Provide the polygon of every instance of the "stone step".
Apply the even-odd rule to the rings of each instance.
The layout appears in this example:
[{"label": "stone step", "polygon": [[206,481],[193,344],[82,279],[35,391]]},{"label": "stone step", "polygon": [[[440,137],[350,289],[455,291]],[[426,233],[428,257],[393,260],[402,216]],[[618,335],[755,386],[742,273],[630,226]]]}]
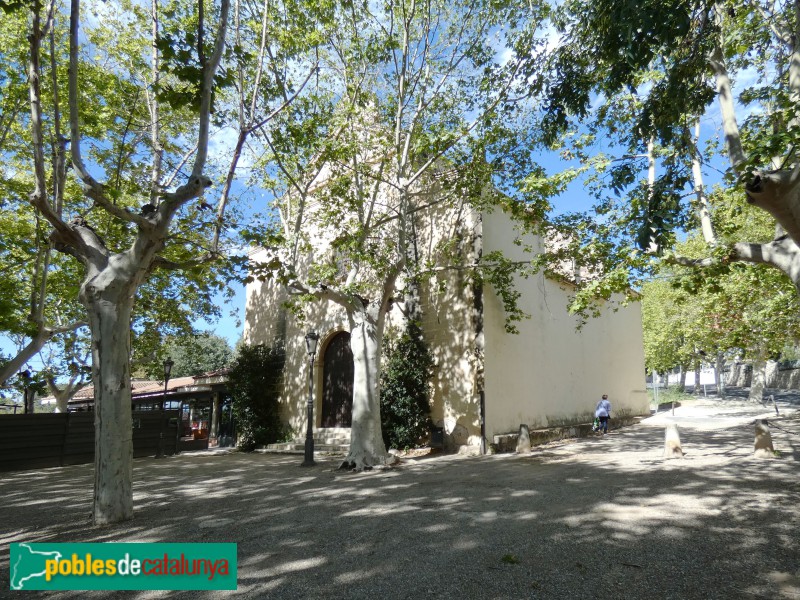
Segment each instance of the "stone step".
[{"label": "stone step", "polygon": [[[315,452],[324,452],[342,454],[349,452],[350,438],[350,428],[318,428],[313,431],[314,445]],[[303,454],[305,447],[305,431],[292,441],[268,445],[263,451],[281,453]]]},{"label": "stone step", "polygon": [[[340,444],[349,445],[350,441],[349,437],[340,436],[318,435],[314,435],[313,438],[315,443],[324,444]],[[301,437],[295,437],[292,441],[296,443],[305,443],[305,436]]]},{"label": "stone step", "polygon": [[[337,443],[345,443],[349,444],[351,437],[351,432],[350,428],[318,428],[313,431],[313,436],[315,440],[324,440],[328,439],[335,440],[342,440]],[[297,437],[299,438],[305,439],[305,431]]]},{"label": "stone step", "polygon": [[[535,446],[547,443],[551,441],[570,438],[585,437],[593,435],[591,422],[573,425],[552,427],[543,429],[529,430],[531,446]],[[513,433],[493,435],[493,452],[515,452],[519,435],[518,431]],[[630,426],[642,419],[637,416],[624,416],[622,417],[614,417],[609,423],[609,431],[625,426]]]},{"label": "stone step", "polygon": [[[268,445],[262,450],[266,452],[294,454],[304,454],[306,444],[295,441]],[[314,449],[315,453],[323,453],[346,454],[349,450],[349,444],[317,444],[315,441]]]}]

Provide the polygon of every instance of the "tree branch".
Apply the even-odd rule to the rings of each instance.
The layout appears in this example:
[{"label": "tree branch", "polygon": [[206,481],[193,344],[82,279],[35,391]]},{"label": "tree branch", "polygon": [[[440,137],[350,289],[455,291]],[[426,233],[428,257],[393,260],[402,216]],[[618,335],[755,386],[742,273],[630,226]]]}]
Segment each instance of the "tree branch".
[{"label": "tree branch", "polygon": [[219,252],[209,252],[199,257],[191,260],[180,262],[172,261],[160,256],[155,257],[152,264],[152,269],[160,269],[170,271],[175,271],[188,270],[214,262],[220,258]]},{"label": "tree branch", "polygon": [[257,129],[261,128],[269,122],[279,114],[286,108],[296,99],[306,86],[318,68],[318,64],[316,62],[302,83],[295,93],[291,96],[285,98],[283,103],[262,119],[247,127],[246,133],[250,133]]},{"label": "tree branch", "polygon": [[212,180],[203,174],[208,153],[208,146],[210,126],[210,117],[214,87],[214,79],[221,60],[226,41],[227,24],[230,6],[230,0],[222,0],[216,38],[213,52],[209,60],[203,59],[203,75],[200,106],[198,119],[199,125],[195,160],[191,174],[187,183],[177,188],[175,192],[163,194],[163,199],[158,208],[158,222],[162,228],[166,228],[172,216],[185,203],[200,196],[204,190],[212,185]]},{"label": "tree branch", "polygon": [[160,191],[163,157],[164,150],[160,140],[160,107],[158,96],[160,81],[160,57],[157,45],[159,31],[158,0],[152,0],[151,5],[152,31],[151,66],[152,88],[152,95],[148,94],[150,110],[151,126],[150,130],[153,153],[151,169],[151,183],[150,202],[155,206]]},{"label": "tree branch", "polygon": [[779,270],[788,276],[797,287],[800,282],[800,249],[789,236],[784,236],[767,243],[756,243],[738,242],[731,245],[727,257],[721,260],[715,257],[693,258],[682,256],[670,256],[663,259],[668,263],[697,268],[707,268],[725,262],[745,262],[753,264],[762,264]]},{"label": "tree branch", "polygon": [[311,289],[298,280],[295,279],[287,283],[286,287],[291,295],[310,295],[320,299],[329,300],[341,306],[349,311],[354,310],[355,305],[350,295],[322,284],[316,289]]},{"label": "tree branch", "polygon": [[748,2],[748,4],[759,12],[763,20],[768,26],[777,39],[787,44],[791,44],[792,31],[783,23],[777,22],[777,18],[774,12],[769,11],[762,6],[760,2]]},{"label": "tree branch", "polygon": [[214,49],[210,58],[203,66],[203,77],[201,93],[198,140],[198,148],[191,179],[196,180],[201,179],[207,158],[211,108],[215,76],[224,50],[230,4],[230,0],[222,0],[221,4],[219,22]]},{"label": "tree branch", "polygon": [[24,348],[13,358],[0,369],[0,386],[5,386],[8,379],[16,374],[31,358],[37,354],[52,337],[58,334],[74,331],[88,324],[84,321],[76,321],[66,326],[50,328],[51,327],[40,326],[37,332],[31,339],[27,346]]},{"label": "tree branch", "polygon": [[797,106],[800,101],[800,38],[797,37],[800,35],[800,0],[794,0],[795,32],[790,37],[790,41],[792,45],[792,52],[789,67],[789,80],[790,102],[795,107],[791,125],[797,125],[800,118],[800,108]]},{"label": "tree branch", "polygon": [[40,16],[41,4],[38,0],[33,4],[32,13],[32,30],[29,37],[30,55],[28,70],[30,107],[31,111],[31,133],[34,175],[34,188],[29,197],[31,203],[63,238],[75,244],[77,249],[82,247],[81,240],[51,207],[46,198],[46,191],[47,185],[45,171],[45,162],[43,146],[43,120],[41,104],[41,66],[40,59],[42,34]]},{"label": "tree branch", "polygon": [[703,236],[707,244],[714,245],[718,242],[714,230],[709,208],[708,200],[705,194],[700,161],[700,156],[698,147],[700,135],[700,121],[698,120],[695,126],[695,145],[692,158],[692,167],[697,208],[698,214],[700,218]]},{"label": "tree branch", "polygon": [[736,119],[734,101],[730,79],[725,63],[721,39],[719,39],[709,59],[715,78],[717,93],[719,100],[723,123],[723,130],[725,137],[731,166],[738,175],[742,175],[741,171],[747,158],[742,146],[738,124]]},{"label": "tree branch", "polygon": [[504,99],[509,90],[512,83],[521,64],[518,60],[516,65],[510,74],[506,83],[498,92],[494,101],[476,117],[470,125],[463,129],[461,133],[453,138],[443,149],[436,153],[427,161],[409,178],[407,183],[410,185],[416,181],[426,170],[459,142],[469,135],[489,113],[495,109]]},{"label": "tree branch", "polygon": [[[247,136],[255,130],[262,127],[276,116],[290,104],[301,92],[311,78],[317,67],[315,64],[297,91],[266,117],[254,124],[247,126],[241,123],[238,137],[221,195],[217,207],[217,215],[211,248],[214,253],[218,250],[224,216],[230,192],[235,174]],[[244,113],[239,113],[241,119]]]},{"label": "tree branch", "polygon": [[70,28],[69,97],[71,148],[71,155],[73,168],[86,189],[89,197],[103,197],[104,193],[102,186],[93,178],[87,170],[82,159],[80,147],[81,143],[79,119],[78,88],[78,63],[79,43],[78,36],[80,20],[80,0],[71,0]]},{"label": "tree branch", "polygon": [[174,181],[180,173],[183,168],[191,157],[197,150],[197,144],[196,144],[186,152],[181,159],[181,160],[175,168],[170,176],[164,183],[163,188],[165,189],[171,187]]},{"label": "tree branch", "polygon": [[80,0],[71,0],[70,28],[69,95],[70,129],[70,146],[73,169],[81,182],[86,196],[96,202],[96,204],[115,217],[125,221],[134,223],[141,228],[145,229],[153,227],[152,222],[120,207],[109,201],[105,191],[105,187],[94,179],[85,166],[81,153],[81,143],[78,82],[78,64],[79,45],[78,34],[80,22]]}]

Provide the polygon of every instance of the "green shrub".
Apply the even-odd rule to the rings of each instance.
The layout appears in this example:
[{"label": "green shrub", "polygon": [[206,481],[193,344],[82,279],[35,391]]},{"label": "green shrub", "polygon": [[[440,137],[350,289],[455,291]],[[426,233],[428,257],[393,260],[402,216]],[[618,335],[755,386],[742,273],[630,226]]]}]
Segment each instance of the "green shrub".
[{"label": "green shrub", "polygon": [[279,396],[281,392],[285,359],[285,351],[281,348],[272,348],[262,345],[249,346],[241,345],[229,374],[229,390],[231,394],[239,448],[244,451],[252,451],[258,446],[277,442],[284,438],[285,428],[280,418]]},{"label": "green shrub", "polygon": [[430,429],[430,391],[428,382],[431,376],[434,363],[429,350],[423,339],[421,329],[417,323],[409,321],[406,330],[394,344],[389,343],[387,335],[384,350],[386,357],[381,375],[380,413],[383,437],[387,448],[401,449],[417,446]]}]

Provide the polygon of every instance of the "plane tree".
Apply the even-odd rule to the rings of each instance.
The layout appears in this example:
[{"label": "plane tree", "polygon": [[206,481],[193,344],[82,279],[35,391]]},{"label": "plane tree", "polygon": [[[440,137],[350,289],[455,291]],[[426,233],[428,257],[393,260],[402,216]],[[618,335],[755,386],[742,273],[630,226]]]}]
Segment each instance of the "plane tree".
[{"label": "plane tree", "polygon": [[[202,332],[194,335],[174,337],[167,340],[166,354],[173,360],[172,377],[195,376],[229,367],[235,358],[234,353],[225,338],[208,332]],[[160,379],[163,375],[163,367],[160,363],[151,368],[150,375]]]},{"label": "plane tree", "polygon": [[671,281],[660,279],[647,282],[642,286],[642,307],[643,337],[646,368],[650,371],[664,373],[678,367],[689,367],[694,350],[687,343],[686,329],[688,317],[684,310],[685,292],[678,287],[673,286]]},{"label": "plane tree", "polygon": [[[679,365],[696,369],[700,360],[716,360],[717,376],[722,371],[722,355],[736,355],[753,361],[753,381],[750,392],[750,400],[760,401],[764,386],[766,360],[779,354],[788,342],[797,339],[800,322],[800,302],[790,281],[777,270],[744,262],[733,262],[728,268],[712,277],[689,266],[675,265],[660,270],[659,278],[647,282],[642,286],[643,319],[646,361],[649,367],[661,370]],[[770,216],[747,202],[738,191],[717,189],[710,195],[709,205],[714,215],[728,225],[718,231],[723,242],[731,235],[735,238],[745,236],[751,239],[769,239],[773,228]],[[676,252],[688,259],[702,258],[707,248],[702,232],[695,230],[687,239],[676,245]]]},{"label": "plane tree", "polygon": [[[281,34],[295,42],[288,51],[269,35],[272,4],[167,1],[106,3],[72,0],[66,10],[58,2],[2,2],[0,7],[25,23],[16,32],[14,49],[26,45],[24,72],[28,72],[26,112],[16,111],[27,131],[20,164],[28,157],[28,180],[22,197],[34,211],[37,222],[47,223],[49,248],[69,258],[76,274],[72,282],[88,326],[95,397],[95,473],[93,519],[98,524],[130,519],[133,514],[130,388],[132,335],[148,336],[148,319],[171,309],[189,314],[191,305],[180,290],[188,281],[201,290],[195,299],[205,305],[225,281],[213,273],[226,253],[228,205],[232,197],[233,181],[248,135],[266,123],[285,103],[281,89],[273,85],[270,62],[292,63],[292,55],[305,56],[300,41],[308,38],[285,29]],[[233,137],[234,152],[213,153]],[[303,87],[293,79],[289,100]],[[145,311],[135,313],[137,298]]]},{"label": "plane tree", "polygon": [[[2,277],[0,281],[0,332],[16,347],[17,352],[0,366],[0,390],[17,373],[24,370],[27,362],[45,347],[46,343],[62,334],[71,334],[87,323],[77,301],[77,285],[68,283],[79,271],[53,252],[48,240],[49,232],[45,221],[38,216],[26,199],[33,182],[27,113],[29,103],[26,77],[27,67],[26,52],[27,42],[18,35],[28,27],[24,13],[0,2],[0,8],[7,9],[0,24],[0,44],[3,59],[0,63],[0,152],[3,158],[0,174],[0,257],[2,263]],[[65,170],[63,162],[55,166],[51,176],[63,182]],[[51,52],[66,56],[66,49],[53,38]]]},{"label": "plane tree", "polygon": [[[797,287],[800,283],[800,220],[798,182],[800,167],[797,151],[800,63],[798,2],[736,2],[697,0],[645,1],[632,10],[628,5],[607,1],[570,0],[554,17],[560,40],[549,57],[547,76],[532,83],[532,93],[544,95],[541,125],[547,141],[572,163],[557,179],[547,179],[549,199],[570,181],[586,182],[596,203],[590,212],[560,215],[543,226],[552,230],[571,233],[570,243],[551,255],[551,261],[573,258],[599,276],[586,280],[575,299],[575,310],[592,313],[593,300],[632,288],[665,262],[697,267],[713,279],[737,262],[767,265],[783,273]],[[713,173],[721,186],[739,191],[749,203],[771,217],[773,227],[768,239],[719,235],[719,229],[730,229],[723,212],[709,210],[703,177]],[[705,246],[702,254],[688,257],[675,252],[676,233],[695,223],[701,224]],[[719,123],[720,139],[709,137],[708,123]],[[654,168],[653,182],[644,174]],[[528,183],[543,186],[535,177]],[[704,133],[695,128],[702,120]]]},{"label": "plane tree", "polygon": [[[253,277],[277,277],[302,306],[331,304],[342,308],[348,321],[355,368],[350,452],[342,465],[361,470],[388,460],[381,432],[380,397],[381,344],[390,307],[414,297],[414,286],[464,250],[456,234],[424,260],[415,253],[417,219],[426,211],[440,210],[442,215],[467,214],[470,209],[510,204],[515,183],[531,165],[529,131],[513,108],[524,83],[523,58],[538,52],[543,42],[535,36],[537,22],[546,16],[547,8],[536,4],[526,7],[510,2],[424,0],[350,6],[338,11],[320,56],[320,73],[313,83],[318,104],[284,114],[286,121],[270,135],[272,148],[300,146],[308,149],[278,163],[270,181],[275,183],[280,226],[260,232],[256,237],[267,252],[267,258],[253,267]],[[509,291],[511,267],[499,256],[482,256],[484,264],[494,263],[479,275],[509,293],[503,295],[511,319],[522,318]]]}]

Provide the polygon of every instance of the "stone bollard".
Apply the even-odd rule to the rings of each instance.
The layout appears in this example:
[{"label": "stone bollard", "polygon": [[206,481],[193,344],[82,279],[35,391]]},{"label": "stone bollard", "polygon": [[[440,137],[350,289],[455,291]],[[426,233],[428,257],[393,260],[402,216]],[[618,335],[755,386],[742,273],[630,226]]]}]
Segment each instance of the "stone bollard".
[{"label": "stone bollard", "polygon": [[531,445],[529,429],[527,425],[521,424],[520,426],[516,449],[516,453],[523,453],[531,451]]},{"label": "stone bollard", "polygon": [[666,426],[665,431],[664,454],[664,458],[681,458],[685,455],[682,450],[677,424],[671,423]]},{"label": "stone bollard", "polygon": [[755,457],[770,458],[774,457],[774,449],[772,440],[768,425],[768,421],[765,419],[755,421],[755,432],[754,453]]}]

